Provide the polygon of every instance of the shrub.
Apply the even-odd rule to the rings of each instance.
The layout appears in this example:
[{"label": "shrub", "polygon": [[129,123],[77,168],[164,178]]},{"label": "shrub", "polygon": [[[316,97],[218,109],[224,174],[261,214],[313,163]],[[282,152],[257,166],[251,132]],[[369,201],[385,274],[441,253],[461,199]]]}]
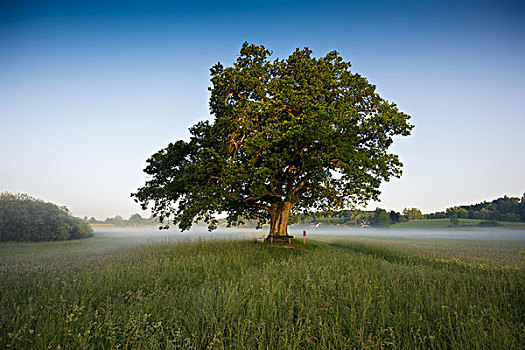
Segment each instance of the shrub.
[{"label": "shrub", "polygon": [[450,216],[450,222],[452,226],[458,226],[459,224],[459,222],[457,214],[456,215],[455,213]]},{"label": "shrub", "polygon": [[479,223],[478,222],[478,226],[485,227],[490,227],[499,226],[501,225],[498,221],[494,219],[495,220],[487,221],[483,221]]},{"label": "shrub", "polygon": [[6,192],[0,194],[0,241],[50,241],[74,239],[90,237],[93,235],[93,231],[87,223],[80,219],[72,216],[66,207],[60,207],[54,204],[30,197],[24,194],[13,194]]}]

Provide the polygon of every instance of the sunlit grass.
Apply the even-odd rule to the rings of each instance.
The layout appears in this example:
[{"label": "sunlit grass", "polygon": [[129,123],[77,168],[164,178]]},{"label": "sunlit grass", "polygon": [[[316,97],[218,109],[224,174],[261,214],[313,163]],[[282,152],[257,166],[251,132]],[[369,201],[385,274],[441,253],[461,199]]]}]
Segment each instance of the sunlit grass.
[{"label": "sunlit grass", "polygon": [[501,264],[484,263],[479,265],[448,257],[390,248],[371,242],[341,241],[337,243],[295,242],[296,249],[286,249],[245,241],[200,241],[173,243],[154,243],[133,248],[117,249],[80,254],[27,254],[25,260],[20,253],[13,258],[6,254],[0,255],[1,302],[0,331],[0,348],[69,348],[74,349],[101,348],[236,348],[435,348],[520,349],[525,343],[525,276],[523,267],[502,268]]}]

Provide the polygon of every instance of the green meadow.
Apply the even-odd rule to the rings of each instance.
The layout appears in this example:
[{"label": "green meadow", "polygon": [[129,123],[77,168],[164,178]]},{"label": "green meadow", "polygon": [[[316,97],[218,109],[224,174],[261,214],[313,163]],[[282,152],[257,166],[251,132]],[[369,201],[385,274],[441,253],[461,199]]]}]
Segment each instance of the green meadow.
[{"label": "green meadow", "polygon": [[291,247],[257,243],[251,240],[227,240],[161,241],[132,245],[121,245],[119,239],[96,237],[81,241],[0,244],[0,348],[25,349],[298,349],[306,348],[367,349],[523,349],[525,345],[525,241],[497,242],[462,240],[433,240],[384,237],[336,237],[294,242]]}]

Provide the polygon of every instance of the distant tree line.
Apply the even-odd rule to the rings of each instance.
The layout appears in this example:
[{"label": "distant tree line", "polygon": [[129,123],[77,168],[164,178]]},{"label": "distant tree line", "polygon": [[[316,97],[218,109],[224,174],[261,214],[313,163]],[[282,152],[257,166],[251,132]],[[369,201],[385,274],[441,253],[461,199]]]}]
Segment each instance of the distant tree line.
[{"label": "distant tree line", "polygon": [[325,225],[358,225],[359,223],[366,222],[375,227],[386,227],[392,224],[415,220],[438,219],[450,219],[452,225],[459,225],[459,219],[468,219],[485,220],[480,226],[489,225],[496,225],[498,221],[509,222],[525,222],[525,193],[521,198],[504,196],[489,202],[485,201],[477,204],[456,206],[449,208],[442,212],[437,212],[429,214],[423,214],[419,208],[405,208],[401,213],[394,211],[387,212],[385,209],[377,208],[373,211],[357,210],[347,210],[328,212],[317,212],[306,215],[302,215],[296,218],[296,223],[303,224],[319,223]]},{"label": "distant tree line", "polygon": [[24,194],[15,194],[4,192],[0,194],[0,241],[51,241],[77,239],[90,237],[94,234],[91,228],[84,220],[72,216],[69,210],[65,207],[60,207],[54,204],[30,197]]},{"label": "distant tree line", "polygon": [[490,202],[485,201],[477,204],[456,206],[449,208],[444,212],[438,212],[426,215],[426,219],[441,219],[448,218],[454,221],[457,219],[471,219],[491,221],[521,222],[525,222],[525,193],[521,199],[517,197],[511,197],[505,196],[494,200]]},{"label": "distant tree line", "polygon": [[156,225],[160,222],[155,218],[152,217],[148,218],[143,218],[140,214],[136,213],[131,215],[129,219],[125,219],[118,215],[112,218],[107,218],[104,220],[98,220],[92,216],[90,219],[84,218],[90,224],[96,224],[111,225],[123,227],[136,226],[136,227],[141,226],[145,226]]},{"label": "distant tree line", "polygon": [[375,227],[387,227],[391,225],[410,220],[424,218],[418,208],[405,208],[402,214],[393,210],[389,212],[386,210],[381,208],[377,208],[373,211],[357,210],[346,210],[330,212],[316,212],[309,215],[302,215],[296,218],[296,223],[303,225],[315,223],[319,223],[323,225],[351,226],[359,226],[363,224]]}]

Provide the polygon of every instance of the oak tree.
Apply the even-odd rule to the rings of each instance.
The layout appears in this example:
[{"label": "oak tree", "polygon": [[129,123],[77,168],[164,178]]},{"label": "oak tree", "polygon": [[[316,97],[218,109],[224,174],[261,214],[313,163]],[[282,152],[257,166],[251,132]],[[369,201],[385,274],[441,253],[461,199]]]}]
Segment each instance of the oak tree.
[{"label": "oak tree", "polygon": [[211,230],[216,227],[216,213],[226,213],[228,224],[235,224],[242,219],[257,219],[260,224],[270,221],[270,235],[286,235],[290,215],[320,210],[332,210],[356,205],[378,198],[380,183],[401,175],[401,164],[397,155],[387,152],[395,136],[408,136],[414,126],[408,122],[410,117],[399,110],[397,106],[380,97],[375,86],[362,76],[350,70],[351,64],[343,60],[335,50],[317,59],[309,48],[297,49],[287,58],[270,60],[271,52],[262,46],[244,42],[238,57],[230,68],[218,63],[211,68],[210,107],[213,121],[202,121],[189,128],[191,136],[188,141],[180,140],[170,144],[150,157],[145,173],[151,176],[144,186],[131,196],[145,209],[151,205],[152,211],[162,222],[178,224],[183,231],[197,221],[205,221]]}]

